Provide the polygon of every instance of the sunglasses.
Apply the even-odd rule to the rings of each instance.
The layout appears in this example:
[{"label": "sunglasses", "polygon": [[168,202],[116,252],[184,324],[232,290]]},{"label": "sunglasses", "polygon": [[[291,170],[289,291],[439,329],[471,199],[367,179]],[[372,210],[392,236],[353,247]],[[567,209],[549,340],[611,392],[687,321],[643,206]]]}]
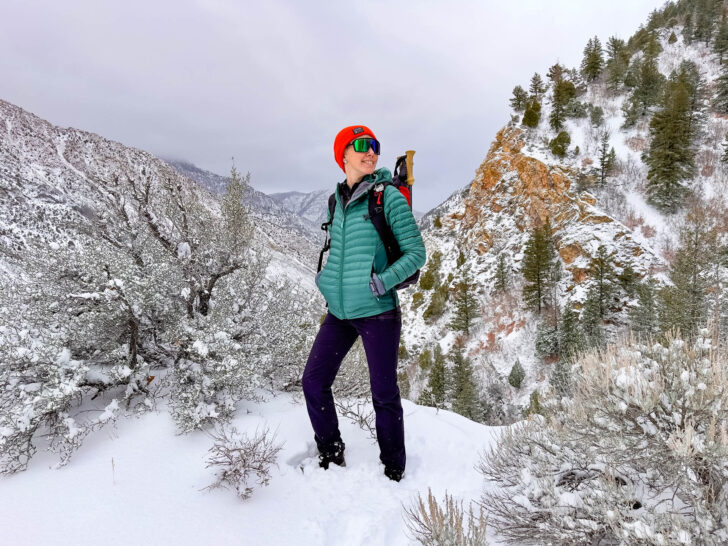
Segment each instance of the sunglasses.
[{"label": "sunglasses", "polygon": [[362,138],[352,141],[348,146],[353,146],[355,152],[366,153],[371,148],[374,154],[380,155],[380,142],[372,138]]}]

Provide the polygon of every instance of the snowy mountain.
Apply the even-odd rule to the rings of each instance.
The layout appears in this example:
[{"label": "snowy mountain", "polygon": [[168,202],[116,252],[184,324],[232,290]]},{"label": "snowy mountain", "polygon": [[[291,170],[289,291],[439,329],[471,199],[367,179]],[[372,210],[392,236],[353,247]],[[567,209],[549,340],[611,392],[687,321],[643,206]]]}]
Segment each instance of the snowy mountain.
[{"label": "snowy mountain", "polygon": [[[725,544],[728,539],[728,383],[725,341],[728,337],[728,153],[728,29],[726,1],[678,1],[659,10],[627,41],[610,38],[606,62],[598,39],[589,40],[580,70],[553,64],[544,80],[535,74],[530,89],[514,88],[512,117],[496,135],[472,182],[420,219],[429,256],[418,285],[401,293],[404,320],[399,376],[405,414],[408,464],[404,480],[396,484],[383,478],[373,434],[368,371],[360,343],[347,356],[334,386],[348,466],[320,470],[300,389],[301,370],[324,308],[312,282],[320,208],[329,193],[262,195],[231,172],[229,194],[219,195],[226,179],[184,163],[170,163],[87,132],[57,127],[0,100],[0,448],[0,473],[8,475],[0,507],[9,516],[2,533],[13,543],[96,543],[86,522],[98,522],[106,541],[299,543],[306,544],[404,544],[412,539],[413,509],[431,530],[449,519],[427,517],[427,487],[440,499],[446,490],[455,496],[446,512],[479,499],[488,511],[488,544]],[[261,482],[242,506],[231,492],[201,493],[214,479],[245,497],[254,480]],[[458,543],[450,527],[438,543]],[[211,443],[223,457],[210,460]],[[266,452],[268,439],[281,449]]]},{"label": "snowy mountain", "polygon": [[[282,207],[295,213],[302,217],[312,221],[318,226],[327,220],[328,200],[333,190],[321,190],[308,193],[296,192],[287,192],[270,194],[269,197],[279,203]],[[414,209],[413,213],[416,219],[420,220],[423,214]]]},{"label": "snowy mountain", "polygon": [[[261,213],[245,203],[245,179],[238,176],[228,198],[218,199],[164,162],[147,153],[81,130],[59,128],[7,102],[0,101],[0,264],[0,346],[3,354],[0,381],[5,386],[0,415],[0,473],[22,471],[40,443],[58,453],[65,464],[87,435],[113,421],[120,412],[142,413],[154,407],[157,397],[171,398],[170,408],[181,430],[198,428],[207,421],[233,411],[235,403],[257,387],[285,388],[300,381],[300,346],[308,344],[323,301],[313,283],[317,252],[309,240],[277,222],[278,215]],[[35,432],[52,426],[51,441],[40,438]]]},{"label": "snowy mountain", "polygon": [[[312,211],[308,216],[300,211],[283,203],[275,196],[279,194],[268,195],[249,186],[245,198],[256,217],[270,224],[278,226],[284,230],[290,230],[303,237],[309,239],[314,246],[319,246],[321,239],[320,221],[313,218],[316,212],[320,218],[326,209],[326,201],[329,197],[322,198],[318,191],[310,194],[301,194],[308,204],[308,208]],[[215,195],[223,195],[229,178],[199,168],[187,161],[165,160],[180,173],[199,184]]]},{"label": "snowy mountain", "polygon": [[[609,83],[606,67],[602,76],[587,82],[580,71],[555,64],[548,72],[570,83],[574,93],[558,132],[548,122],[553,117],[555,80],[547,81],[537,98],[539,112],[535,128],[524,125],[523,106],[497,135],[471,184],[428,213],[421,221],[429,257],[441,254],[441,264],[437,270],[444,288],[412,290],[405,298],[405,344],[411,355],[407,370],[414,397],[425,389],[427,376],[413,359],[438,344],[446,353],[458,347],[471,358],[483,397],[490,397],[495,387],[500,404],[525,407],[531,392],[548,388],[553,361],[537,356],[535,346],[543,317],[529,309],[522,298],[524,249],[534,230],[549,220],[562,273],[553,290],[559,309],[570,307],[582,314],[590,290],[597,285],[592,266],[602,247],[616,277],[634,279],[638,283],[670,284],[668,273],[690,202],[675,214],[665,213],[649,203],[648,168],[644,158],[652,138],[650,122],[660,109],[659,103],[645,109],[632,124],[628,118],[634,90],[623,83],[616,89]],[[633,51],[627,62],[638,67],[646,55],[639,47],[648,47],[650,36],[654,36],[655,63],[664,81],[676,78],[677,71],[694,65],[701,94],[695,99],[700,128],[692,142],[695,159],[695,175],[684,182],[685,194],[705,205],[718,227],[726,209],[726,166],[717,159],[723,154],[723,140],[728,130],[728,117],[715,108],[719,75],[724,68],[710,46],[703,41],[685,39],[682,27],[666,27],[639,30],[624,49]],[[636,295],[619,288],[600,327],[611,341],[630,327],[630,313],[639,307]],[[466,268],[478,306],[469,336],[450,326],[456,311],[457,283],[463,280]],[[516,360],[526,369],[526,380],[519,390],[508,385],[506,380]],[[553,141],[561,130],[569,140],[566,153],[559,157],[552,151]],[[505,292],[494,289],[501,259],[511,287]],[[600,162],[611,148],[614,157],[603,182]],[[438,313],[431,312],[443,297],[451,302]],[[717,293],[726,288],[724,282],[716,287]]]},{"label": "snowy mountain", "polygon": [[[23,249],[26,241],[42,241],[64,245],[73,244],[74,234],[91,226],[121,220],[109,217],[105,202],[111,194],[107,188],[126,179],[163,180],[170,184],[190,185],[191,178],[149,154],[80,130],[59,128],[9,103],[0,100],[0,120],[4,129],[0,134],[0,180],[4,197],[0,206],[0,241],[7,257]],[[280,260],[279,270],[297,269],[294,278],[312,278],[318,254],[318,228],[279,207],[263,194],[251,188],[244,198],[254,218],[258,237],[264,239],[273,256]],[[212,179],[217,176],[187,165],[187,172]],[[199,192],[201,203],[214,203],[214,196]]]},{"label": "snowy mountain", "polygon": [[328,200],[332,190],[321,190],[309,193],[295,192],[272,193],[268,196],[274,200],[282,207],[293,212],[319,226],[328,219]]}]

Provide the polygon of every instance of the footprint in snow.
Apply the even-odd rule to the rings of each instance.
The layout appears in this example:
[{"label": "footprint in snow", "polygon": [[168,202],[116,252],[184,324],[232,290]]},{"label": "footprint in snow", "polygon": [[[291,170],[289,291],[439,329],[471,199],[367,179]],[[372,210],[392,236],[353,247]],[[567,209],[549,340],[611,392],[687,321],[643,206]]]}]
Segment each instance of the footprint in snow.
[{"label": "footprint in snow", "polygon": [[307,445],[305,450],[296,454],[289,458],[286,462],[290,466],[299,468],[301,471],[313,461],[318,461],[318,450],[314,442],[307,443]]}]

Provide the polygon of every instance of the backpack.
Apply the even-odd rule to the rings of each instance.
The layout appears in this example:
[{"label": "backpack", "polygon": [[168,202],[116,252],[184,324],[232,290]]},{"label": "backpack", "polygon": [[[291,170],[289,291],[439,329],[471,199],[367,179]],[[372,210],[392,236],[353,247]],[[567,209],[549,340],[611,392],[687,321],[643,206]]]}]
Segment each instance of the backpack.
[{"label": "backpack", "polygon": [[[369,212],[368,216],[377,231],[384,245],[389,266],[397,261],[403,254],[391,229],[386,220],[384,212],[384,193],[386,186],[391,185],[397,188],[407,200],[408,205],[412,210],[412,202],[411,185],[408,181],[407,156],[399,156],[397,160],[391,182],[377,184],[369,194]],[[329,221],[321,224],[321,229],[326,232],[326,238],[324,246],[320,254],[317,271],[321,272],[324,254],[330,249],[330,240],[327,232],[333,221],[336,203],[335,193],[331,193],[328,201]],[[420,270],[418,269],[408,278],[394,286],[395,289],[402,289],[410,286],[419,280]]]}]

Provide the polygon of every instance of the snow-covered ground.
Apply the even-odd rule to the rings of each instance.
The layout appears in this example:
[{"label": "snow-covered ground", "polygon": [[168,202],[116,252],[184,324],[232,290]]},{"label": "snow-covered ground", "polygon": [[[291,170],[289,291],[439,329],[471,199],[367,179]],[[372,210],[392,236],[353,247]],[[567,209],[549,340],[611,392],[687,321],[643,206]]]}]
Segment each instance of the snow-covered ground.
[{"label": "snow-covered ground", "polygon": [[474,468],[482,452],[494,443],[499,429],[480,425],[456,414],[404,402],[408,465],[404,481],[395,484],[382,475],[377,446],[367,432],[345,419],[339,419],[346,448],[347,468],[319,469],[305,406],[295,396],[281,395],[264,402],[244,405],[233,423],[239,431],[251,434],[266,425],[275,432],[283,446],[269,486],[257,489],[249,500],[241,501],[230,490],[204,490],[213,480],[213,470],[204,467],[212,440],[204,433],[176,436],[172,420],[165,411],[118,423],[91,436],[66,468],[52,469],[56,461],[52,455],[40,454],[34,458],[28,470],[0,481],[0,545],[166,544],[327,545],[409,545],[403,507],[410,507],[418,492],[425,498],[429,486],[440,501],[446,491],[465,504],[478,499],[485,482]]}]

